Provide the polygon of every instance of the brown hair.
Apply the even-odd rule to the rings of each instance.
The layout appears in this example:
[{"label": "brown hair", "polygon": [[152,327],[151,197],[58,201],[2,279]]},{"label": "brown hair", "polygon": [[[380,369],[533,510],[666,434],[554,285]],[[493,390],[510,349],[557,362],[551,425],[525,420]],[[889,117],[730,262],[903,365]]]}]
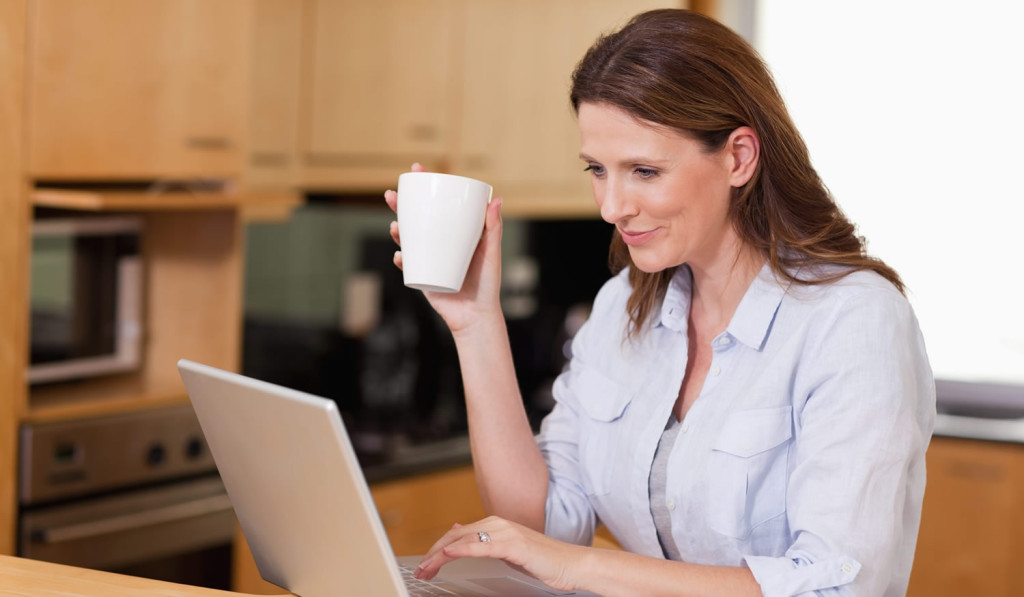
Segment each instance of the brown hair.
[{"label": "brown hair", "polygon": [[[883,262],[866,254],[864,241],[838,207],[811,164],[807,148],[789,115],[768,69],[756,51],[740,36],[711,18],[683,9],[664,9],[639,14],[619,31],[599,38],[579,63],[572,76],[571,105],[577,114],[581,103],[603,103],[617,107],[641,120],[667,127],[699,141],[707,152],[720,151],[732,131],[741,126],[750,126],[760,138],[760,158],[754,174],[743,187],[733,189],[730,216],[741,239],[765,255],[775,275],[803,285],[831,282],[857,270],[876,271],[903,293],[903,284],[897,273]],[[628,305],[632,333],[640,329],[667,287],[676,268],[649,274],[634,267],[628,272],[632,290]],[[615,274],[632,264],[627,247],[615,231],[608,260]],[[825,272],[825,264],[847,266]]]}]

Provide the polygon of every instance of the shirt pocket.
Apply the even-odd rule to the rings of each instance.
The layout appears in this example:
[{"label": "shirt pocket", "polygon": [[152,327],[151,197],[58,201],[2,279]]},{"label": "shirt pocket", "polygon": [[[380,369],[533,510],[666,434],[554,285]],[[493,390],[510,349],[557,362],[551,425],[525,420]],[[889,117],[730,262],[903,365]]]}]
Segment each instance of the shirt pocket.
[{"label": "shirt pocket", "polygon": [[621,463],[624,452],[624,431],[621,420],[634,396],[627,386],[611,379],[598,370],[589,368],[581,371],[577,379],[576,393],[581,409],[579,460],[582,466],[584,487],[589,495],[603,495],[609,492],[616,474],[616,469]]},{"label": "shirt pocket", "polygon": [[746,539],[755,527],[786,512],[786,497],[789,449],[792,432],[792,406],[740,411],[729,415],[712,447],[708,463],[709,487],[708,503],[709,525],[718,532],[734,538]]}]

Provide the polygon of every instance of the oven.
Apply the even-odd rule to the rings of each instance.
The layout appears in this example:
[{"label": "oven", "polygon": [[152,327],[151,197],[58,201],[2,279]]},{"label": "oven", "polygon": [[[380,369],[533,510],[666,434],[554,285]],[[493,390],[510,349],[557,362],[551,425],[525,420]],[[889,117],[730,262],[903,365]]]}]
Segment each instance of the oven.
[{"label": "oven", "polygon": [[23,557],[211,588],[230,589],[231,576],[231,548],[236,526],[233,510],[191,406],[182,405],[100,417],[23,425],[20,438],[19,519],[18,554]]}]

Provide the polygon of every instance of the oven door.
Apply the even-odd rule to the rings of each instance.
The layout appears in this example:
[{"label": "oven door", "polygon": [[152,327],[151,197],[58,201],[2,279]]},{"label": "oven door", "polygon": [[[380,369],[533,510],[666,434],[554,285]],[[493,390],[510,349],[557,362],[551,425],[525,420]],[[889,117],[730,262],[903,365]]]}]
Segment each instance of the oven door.
[{"label": "oven door", "polygon": [[219,476],[208,477],[90,499],[24,510],[20,518],[20,555],[28,558],[215,588],[230,588],[230,551],[236,525],[233,509]]}]

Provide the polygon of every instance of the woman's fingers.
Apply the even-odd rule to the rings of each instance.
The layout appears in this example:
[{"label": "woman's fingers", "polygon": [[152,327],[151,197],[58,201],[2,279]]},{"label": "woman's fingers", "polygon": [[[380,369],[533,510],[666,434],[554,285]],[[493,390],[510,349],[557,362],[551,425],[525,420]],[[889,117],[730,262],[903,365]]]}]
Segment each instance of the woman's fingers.
[{"label": "woman's fingers", "polygon": [[399,227],[397,221],[392,221],[389,226],[389,231],[391,236],[397,245],[401,246],[399,231]]},{"label": "woman's fingers", "polygon": [[521,525],[492,516],[469,525],[452,527],[431,549],[418,566],[415,577],[428,580],[434,578],[442,566],[453,560],[466,557],[483,557],[500,559],[512,567],[557,589],[571,591],[580,585],[574,577],[579,572],[582,555],[587,548],[562,543]]},{"label": "woman's fingers", "polygon": [[414,573],[417,578],[428,580],[434,578],[443,565],[462,557],[489,557],[495,555],[492,545],[480,541],[476,532],[466,532],[451,538],[446,536],[447,541],[437,549],[432,550],[421,562]]},{"label": "woman's fingers", "polygon": [[[493,554],[492,547],[495,541],[495,537],[502,533],[504,528],[508,526],[501,518],[489,517],[470,525],[461,525],[457,523],[442,537],[432,546],[418,566],[415,574],[417,578],[428,579],[433,578],[444,564],[460,557],[487,557]],[[489,541],[485,542],[480,539],[482,530]],[[480,546],[473,546],[474,542]]]},{"label": "woman's fingers", "polygon": [[490,236],[488,241],[498,248],[500,248],[502,225],[501,214],[502,198],[496,197],[488,207],[485,216],[485,230]]},{"label": "woman's fingers", "polygon": [[463,526],[456,522],[452,528],[433,544],[424,556],[414,573],[417,578],[426,579],[431,579],[436,575],[442,565],[451,559],[445,559],[443,552],[446,546],[457,540],[465,532],[460,530]]},{"label": "woman's fingers", "polygon": [[[387,204],[393,211],[397,212],[397,193],[393,190],[387,190],[384,194],[385,200]],[[401,246],[398,224],[396,220],[389,223],[389,232],[395,243]],[[394,263],[401,271],[402,267],[402,256],[400,251],[396,251],[393,258]]]},{"label": "woman's fingers", "polygon": [[417,163],[413,163],[411,167],[411,171],[416,172],[425,172],[427,171],[425,167],[420,164],[421,163],[415,162]]}]

